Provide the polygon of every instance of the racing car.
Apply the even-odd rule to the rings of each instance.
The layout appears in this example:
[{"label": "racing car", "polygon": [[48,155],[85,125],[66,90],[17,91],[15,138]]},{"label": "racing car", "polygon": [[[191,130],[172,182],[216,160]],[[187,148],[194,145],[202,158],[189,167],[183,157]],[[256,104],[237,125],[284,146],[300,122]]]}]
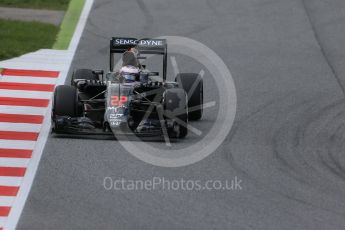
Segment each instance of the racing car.
[{"label": "racing car", "polygon": [[[192,120],[201,120],[203,112],[203,78],[197,73],[181,73],[176,76],[174,81],[167,81],[167,41],[163,39],[140,39],[124,37],[113,37],[110,41],[110,67],[107,73],[102,70],[80,69],[75,70],[71,79],[71,85],[61,85],[56,87],[54,94],[52,110],[52,132],[59,134],[101,134],[151,136],[167,136],[171,138],[185,138],[188,132],[188,122]],[[137,52],[137,60],[147,59],[149,55],[160,55],[162,59],[162,73],[149,71],[144,64],[140,64],[140,71],[136,78],[130,81],[121,77],[115,69],[115,55],[124,53],[134,48]]]}]

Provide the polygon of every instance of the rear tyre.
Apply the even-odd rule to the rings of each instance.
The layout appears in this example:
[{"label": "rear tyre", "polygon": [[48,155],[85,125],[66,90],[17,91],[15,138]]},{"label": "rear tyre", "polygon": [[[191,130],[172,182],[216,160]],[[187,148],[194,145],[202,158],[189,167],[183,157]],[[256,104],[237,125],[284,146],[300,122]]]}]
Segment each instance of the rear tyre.
[{"label": "rear tyre", "polygon": [[77,117],[78,115],[78,108],[77,103],[78,105],[77,95],[77,91],[73,86],[65,85],[61,85],[57,86],[54,93],[53,106],[53,119],[57,116],[62,116]]},{"label": "rear tyre", "polygon": [[178,82],[180,87],[184,89],[188,96],[188,108],[192,110],[193,111],[189,111],[188,116],[189,120],[200,120],[202,116],[203,112],[203,81],[202,77],[198,74],[194,73],[182,73],[177,75],[175,81]]},{"label": "rear tyre", "polygon": [[76,70],[75,70],[72,76],[72,80],[71,81],[72,85],[75,85],[75,80],[98,80],[98,76],[90,69],[78,69]]},{"label": "rear tyre", "polygon": [[174,89],[169,89],[165,91],[164,98],[164,108],[166,112],[166,119],[172,120],[174,125],[174,127],[169,130],[168,129],[169,137],[178,138],[185,138],[188,133],[187,124],[188,126],[188,111],[187,96],[184,90],[179,88],[172,88]]}]

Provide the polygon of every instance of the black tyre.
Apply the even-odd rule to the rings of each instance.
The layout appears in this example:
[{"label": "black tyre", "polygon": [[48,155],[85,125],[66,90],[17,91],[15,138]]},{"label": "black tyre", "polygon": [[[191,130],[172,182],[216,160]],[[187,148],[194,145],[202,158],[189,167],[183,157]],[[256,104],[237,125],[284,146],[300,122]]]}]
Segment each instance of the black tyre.
[{"label": "black tyre", "polygon": [[90,69],[78,69],[74,71],[72,78],[72,85],[74,85],[74,80],[82,79],[83,80],[98,80],[98,76]]},{"label": "black tyre", "polygon": [[61,116],[65,116],[76,117],[78,116],[78,112],[77,103],[78,105],[77,96],[77,91],[73,86],[65,85],[60,85],[58,86],[57,86],[54,93],[53,106],[53,119],[56,115]]},{"label": "black tyre", "polygon": [[184,89],[188,96],[188,107],[190,110],[188,114],[189,121],[190,120],[200,120],[202,116],[203,112],[203,81],[202,77],[198,74],[194,73],[182,73],[177,75],[175,81],[179,83],[180,87]]},{"label": "black tyre", "polygon": [[188,111],[187,96],[184,90],[182,89],[176,88],[172,88],[174,89],[169,89],[165,91],[164,98],[164,107],[166,114],[166,118],[169,119],[174,120],[174,128],[173,128],[169,130],[168,131],[170,137],[179,138],[184,138],[188,133],[187,124],[188,126]]}]

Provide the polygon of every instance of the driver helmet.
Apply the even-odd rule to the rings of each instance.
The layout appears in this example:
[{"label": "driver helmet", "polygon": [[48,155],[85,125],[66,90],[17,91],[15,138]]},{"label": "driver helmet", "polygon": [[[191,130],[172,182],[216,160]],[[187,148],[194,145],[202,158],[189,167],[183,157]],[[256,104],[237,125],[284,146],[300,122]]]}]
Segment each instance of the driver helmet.
[{"label": "driver helmet", "polygon": [[134,48],[131,48],[123,53],[122,58],[122,66],[124,66],[131,65],[136,67],[140,67],[140,64],[137,58],[138,54],[138,50]]},{"label": "driver helmet", "polygon": [[121,77],[126,81],[124,82],[132,82],[139,81],[140,75],[140,73],[139,68],[138,68],[134,66],[128,65],[121,67],[121,68],[119,72]]}]

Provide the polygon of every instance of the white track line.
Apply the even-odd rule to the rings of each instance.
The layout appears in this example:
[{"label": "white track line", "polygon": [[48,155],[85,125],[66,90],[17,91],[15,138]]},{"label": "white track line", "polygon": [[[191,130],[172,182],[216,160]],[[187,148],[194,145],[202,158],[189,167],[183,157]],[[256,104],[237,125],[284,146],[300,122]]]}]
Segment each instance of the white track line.
[{"label": "white track line", "polygon": [[55,84],[57,80],[57,78],[53,78],[35,77],[31,77],[9,76],[4,75],[0,76],[0,82],[5,82],[20,83],[24,83],[41,84]]},{"label": "white track line", "polygon": [[6,140],[0,139],[0,144],[1,148],[10,148],[27,149],[34,149],[36,143],[35,141],[31,141],[15,140]]},{"label": "white track line", "polygon": [[47,108],[41,107],[20,106],[14,106],[0,105],[0,113],[10,114],[14,114],[33,115],[45,115]]},{"label": "white track line", "polygon": [[20,186],[21,183],[23,179],[22,177],[16,177],[4,176],[0,176],[0,185],[7,186]]},{"label": "white track line", "polygon": [[0,131],[10,131],[27,132],[39,132],[41,128],[41,124],[36,124],[18,123],[0,122]]},{"label": "white track line", "polygon": [[4,157],[0,157],[0,167],[22,167],[26,168],[28,166],[30,159],[24,158],[16,158]]},{"label": "white track line", "polygon": [[[50,116],[51,114],[51,102],[47,109],[42,111],[46,111],[44,120],[42,128],[38,138],[36,147],[33,152],[30,162],[16,198],[14,202],[10,213],[4,226],[5,230],[10,230],[15,229],[18,222],[24,206],[32,185],[43,151],[44,147],[46,143],[50,132],[51,120]],[[66,56],[63,63],[57,64],[55,68],[61,72],[58,79],[57,84],[64,84],[72,61],[83,31],[85,27],[89,13],[90,13],[94,0],[86,0],[77,26],[73,36],[70,43]],[[17,146],[19,148],[34,149],[29,146],[21,147]],[[37,68],[40,69],[42,68],[42,64],[37,63]],[[17,68],[25,68],[22,66],[18,66]],[[25,144],[28,145],[29,143]]]},{"label": "white track line", "polygon": [[[15,197],[11,196],[0,196],[0,206],[12,206],[13,203],[15,199]],[[1,222],[0,224],[1,226]]]},{"label": "white track line", "polygon": [[3,227],[5,224],[7,220],[7,217],[0,217],[0,227]]},{"label": "white track line", "polygon": [[0,97],[15,97],[15,98],[20,96],[20,98],[25,98],[42,99],[51,99],[53,94],[52,92],[47,92],[31,91],[13,90],[0,90]]}]

